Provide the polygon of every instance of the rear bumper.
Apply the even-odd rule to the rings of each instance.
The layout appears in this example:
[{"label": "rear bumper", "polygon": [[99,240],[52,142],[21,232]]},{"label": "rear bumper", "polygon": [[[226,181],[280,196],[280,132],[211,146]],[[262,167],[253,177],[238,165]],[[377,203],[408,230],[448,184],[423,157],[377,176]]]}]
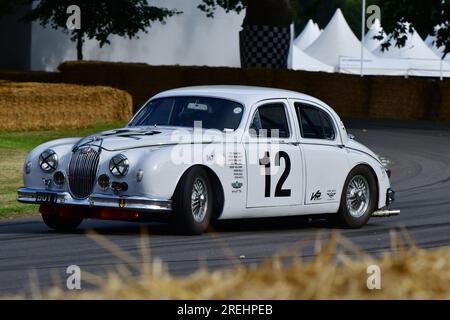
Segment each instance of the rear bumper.
[{"label": "rear bumper", "polygon": [[[22,203],[35,204],[59,205],[82,206],[94,208],[112,208],[142,212],[168,212],[172,211],[172,201],[168,199],[155,199],[143,197],[120,196],[116,196],[100,194],[93,194],[85,199],[75,199],[67,192],[58,192],[41,189],[21,188],[17,190],[18,195],[17,200]],[[56,202],[52,203],[43,202],[37,200],[37,193],[41,193],[39,192],[54,194],[56,198]]]}]

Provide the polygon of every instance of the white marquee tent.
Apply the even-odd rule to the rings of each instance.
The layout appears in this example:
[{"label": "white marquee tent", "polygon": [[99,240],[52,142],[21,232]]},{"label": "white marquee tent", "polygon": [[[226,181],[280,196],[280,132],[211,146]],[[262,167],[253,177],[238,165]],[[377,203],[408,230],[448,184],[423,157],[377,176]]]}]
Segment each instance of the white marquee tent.
[{"label": "white marquee tent", "polygon": [[404,47],[400,48],[392,41],[389,50],[383,51],[379,48],[375,49],[373,52],[375,55],[386,58],[426,59],[430,59],[432,60],[439,59],[437,55],[427,46],[418,33],[415,30],[412,35],[408,33],[408,38]]},{"label": "white marquee tent", "polygon": [[319,61],[311,57],[305,53],[294,44],[292,47],[292,70],[301,70],[317,72],[327,72],[331,73],[334,72],[334,68]]},{"label": "white marquee tent", "polygon": [[[436,42],[436,36],[428,35],[425,41],[425,44],[440,58],[442,58],[444,52],[444,48],[443,46],[439,47],[437,47]],[[445,58],[445,60],[450,60],[450,55],[447,54]]]},{"label": "white marquee tent", "polygon": [[383,30],[380,21],[376,19],[365,36],[364,41],[364,46],[365,46],[367,50],[372,51],[376,50],[381,44],[384,39],[386,39],[386,35],[383,31],[383,40],[380,40],[374,39],[374,36],[378,36]]},{"label": "white marquee tent", "polygon": [[392,41],[389,50],[382,51],[381,46],[372,52],[379,57],[388,59],[392,62],[398,61],[398,64],[406,64],[406,75],[415,76],[428,76],[433,77],[446,76],[450,76],[450,64],[441,61],[440,57],[434,53],[432,49],[430,49],[422,39],[418,33],[414,30],[413,34],[408,34],[408,38],[404,47],[400,48]]},{"label": "white marquee tent", "polygon": [[[429,37],[426,44],[416,31],[409,35],[405,47],[399,48],[393,43],[387,51],[381,51],[381,40],[372,39],[374,35],[379,34],[382,27],[379,21],[375,21],[365,36],[363,49],[359,40],[352,31],[345,19],[340,9],[338,9],[326,27],[321,33],[318,27],[314,29],[314,23],[310,20],[300,36],[293,42],[303,44],[304,39],[311,39],[314,35],[321,34],[306,49],[302,50],[295,45],[292,46],[291,55],[291,67],[296,70],[336,72],[355,74],[374,75],[411,76],[436,77],[450,77],[450,55],[444,60],[440,59],[439,49],[435,52],[428,45],[432,46],[434,38]],[[363,51],[364,59],[361,64],[361,48]],[[334,71],[329,71],[331,66]]]},{"label": "white marquee tent", "polygon": [[[353,33],[345,19],[340,9],[337,9],[333,17],[319,37],[305,50],[305,53],[318,60],[334,67],[336,71],[340,71],[340,58],[360,58],[361,46],[360,42]],[[365,59],[375,59],[377,58],[364,48],[364,55]]]},{"label": "white marquee tent", "polygon": [[[441,60],[444,52],[444,46],[438,47],[436,43],[437,37],[434,35],[428,35],[426,39],[425,38],[425,43]],[[434,30],[435,30],[436,33],[440,28],[440,26],[435,26]],[[448,54],[445,58],[445,60],[450,60],[450,56]]]},{"label": "white marquee tent", "polygon": [[303,30],[300,34],[294,41],[294,45],[300,49],[303,50],[307,48],[310,45],[320,36],[321,32],[319,26],[310,19]]}]

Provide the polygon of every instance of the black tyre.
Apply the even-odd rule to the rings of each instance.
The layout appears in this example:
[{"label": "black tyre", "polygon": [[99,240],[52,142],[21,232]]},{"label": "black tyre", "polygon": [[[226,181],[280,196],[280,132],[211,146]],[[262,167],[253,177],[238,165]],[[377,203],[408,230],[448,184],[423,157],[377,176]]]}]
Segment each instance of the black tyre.
[{"label": "black tyre", "polygon": [[214,204],[213,197],[214,196],[210,178],[207,172],[201,167],[196,166],[190,169],[184,174],[175,192],[173,199],[173,204],[174,214],[171,221],[176,230],[182,234],[195,235],[201,234],[208,228],[211,218]]},{"label": "black tyre", "polygon": [[42,214],[42,217],[44,222],[48,227],[57,231],[64,232],[74,231],[81,223],[83,220],[82,218],[62,217],[58,215],[50,214]]},{"label": "black tyre", "polygon": [[349,174],[345,182],[341,198],[340,206],[337,217],[340,225],[347,228],[360,228],[366,224],[376,208],[376,203],[378,198],[376,180],[371,170],[365,166],[357,166]]}]

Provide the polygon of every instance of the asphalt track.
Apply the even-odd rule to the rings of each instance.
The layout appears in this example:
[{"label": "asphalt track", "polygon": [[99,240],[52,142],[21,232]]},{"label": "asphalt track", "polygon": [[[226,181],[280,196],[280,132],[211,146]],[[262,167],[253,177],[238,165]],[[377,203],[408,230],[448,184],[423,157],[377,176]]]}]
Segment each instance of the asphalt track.
[{"label": "asphalt track", "polygon": [[[85,234],[86,230],[93,229],[105,239],[110,241],[135,258],[130,267],[139,269],[142,249],[149,250],[152,257],[159,257],[166,263],[173,274],[186,274],[194,271],[201,265],[212,269],[230,266],[236,263],[257,263],[281,250],[291,255],[300,255],[307,258],[313,256],[317,240],[327,238],[334,229],[325,223],[319,221],[306,223],[301,219],[291,219],[237,221],[220,226],[218,230],[201,236],[190,237],[174,235],[165,224],[146,224],[150,235],[147,240],[140,241],[140,225],[123,222],[84,221],[79,232],[68,234],[59,234],[48,229],[39,218],[0,222],[0,296],[18,293],[36,293],[32,285],[44,288],[55,284],[65,286],[66,267],[73,264],[80,266],[82,271],[87,271],[102,276],[107,270],[125,262]],[[417,245],[422,248],[429,248],[450,245],[450,126],[427,123],[403,123],[347,120],[347,125],[358,141],[365,144],[377,153],[390,159],[393,173],[391,180],[393,187],[397,192],[397,200],[393,208],[402,210],[400,216],[388,218],[372,218],[367,226],[359,230],[340,230],[341,234],[368,253],[376,254],[390,247],[390,231],[404,226]],[[83,288],[91,286],[82,280]]]}]

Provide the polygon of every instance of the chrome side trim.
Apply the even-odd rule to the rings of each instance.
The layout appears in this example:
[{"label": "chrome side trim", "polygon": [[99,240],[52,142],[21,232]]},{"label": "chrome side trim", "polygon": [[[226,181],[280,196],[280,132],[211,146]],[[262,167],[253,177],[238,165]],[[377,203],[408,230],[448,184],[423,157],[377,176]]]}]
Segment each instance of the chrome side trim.
[{"label": "chrome side trim", "polygon": [[17,190],[18,195],[17,200],[22,203],[35,204],[41,204],[36,201],[36,194],[39,192],[56,194],[57,200],[56,204],[61,205],[70,205],[85,206],[103,208],[112,208],[134,210],[142,212],[149,211],[172,211],[172,201],[168,199],[158,199],[142,197],[121,196],[98,194],[91,194],[87,199],[75,199],[67,192],[63,192],[51,191],[44,189],[21,188]]}]

